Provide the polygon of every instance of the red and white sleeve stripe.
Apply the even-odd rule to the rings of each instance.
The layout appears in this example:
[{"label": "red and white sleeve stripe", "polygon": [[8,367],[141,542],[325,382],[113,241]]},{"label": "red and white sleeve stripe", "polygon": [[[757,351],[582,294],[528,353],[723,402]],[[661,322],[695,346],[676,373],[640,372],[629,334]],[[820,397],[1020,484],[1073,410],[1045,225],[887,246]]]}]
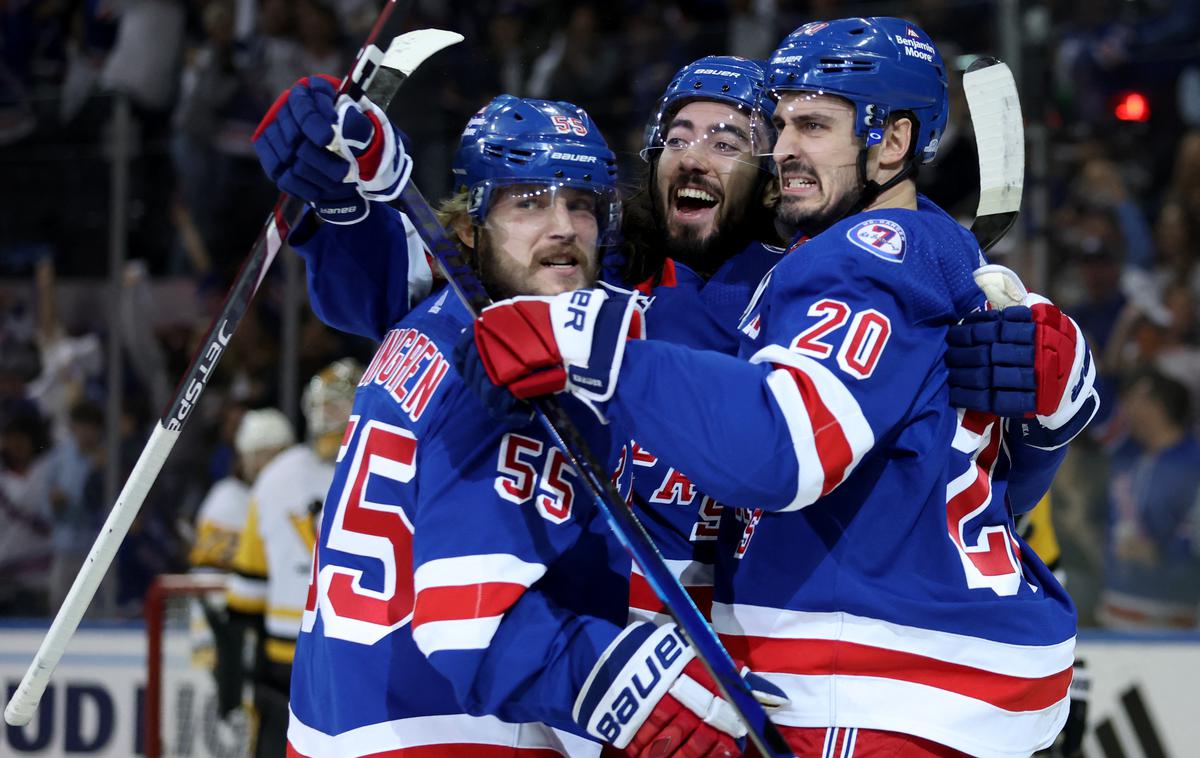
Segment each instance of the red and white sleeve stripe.
[{"label": "red and white sleeve stripe", "polygon": [[541,564],[525,562],[511,554],[485,554],[432,560],[421,565],[414,573],[415,598],[412,625],[414,640],[425,655],[444,650],[484,649],[488,646],[505,613],[535,581],[545,573],[546,567]]},{"label": "red and white sleeve stripe", "polygon": [[[713,596],[713,565],[692,560],[664,559],[664,563],[683,586],[706,620],[710,619]],[[642,573],[640,568],[634,561],[630,577],[630,623],[637,621],[648,621],[660,625],[671,620],[671,616],[662,602]]]},{"label": "red and white sleeve stripe", "polygon": [[818,362],[777,345],[772,345],[762,349],[750,359],[752,363],[770,363],[776,368],[767,376],[767,384],[786,421],[797,457],[798,475],[796,495],[783,511],[797,510],[811,504],[840,485],[874,444],[874,434],[857,401],[837,376]]}]

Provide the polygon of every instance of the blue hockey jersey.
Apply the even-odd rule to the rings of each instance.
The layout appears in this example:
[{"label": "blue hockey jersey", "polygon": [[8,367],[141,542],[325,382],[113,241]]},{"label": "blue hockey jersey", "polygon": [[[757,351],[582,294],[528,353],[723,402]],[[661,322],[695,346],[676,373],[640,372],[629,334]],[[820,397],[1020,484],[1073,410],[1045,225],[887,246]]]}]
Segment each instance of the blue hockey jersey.
[{"label": "blue hockey jersey", "polygon": [[783,726],[862,727],[915,734],[975,755],[1026,755],[1051,741],[1065,720],[1074,644],[1075,609],[1050,572],[1016,536],[1005,487],[1012,458],[999,420],[948,407],[944,360],[945,329],[983,301],[971,275],[982,257],[970,233],[924,200],[919,210],[883,209],[845,219],[782,260],[756,294],[741,324],[741,359],[653,341],[629,344],[608,414],[646,448],[688,475],[695,486],[727,505],[721,523],[712,623],[733,655],[786,690],[792,702],[773,718]]},{"label": "blue hockey jersey", "polygon": [[[400,755],[419,747],[424,755],[502,756],[595,755],[600,749],[571,718],[571,707],[591,668],[626,625],[629,560],[561,454],[535,425],[501,429],[457,374],[449,355],[471,322],[463,305],[445,288],[387,330],[377,353],[361,380],[322,517],[308,602],[303,615],[293,671],[288,738],[293,756]],[[589,424],[588,443],[597,455],[625,473],[618,485],[628,492],[627,446],[611,446],[609,428]],[[324,313],[346,313],[363,333],[376,334],[380,325],[350,302],[330,302],[335,288],[312,294]],[[568,410],[591,414],[577,404]]]},{"label": "blue hockey jersey", "polygon": [[[395,212],[385,208],[386,213],[372,214],[380,228],[373,231],[348,227],[362,235],[350,241],[343,228],[327,227],[298,246],[309,265],[309,279],[318,314],[337,327],[379,338],[385,330],[386,319],[406,312],[405,272],[396,262],[414,259],[401,241],[408,229]],[[649,338],[732,354],[737,348],[739,332],[735,328],[761,277],[782,258],[784,250],[754,244],[725,264],[707,284],[683,266],[672,265],[662,285],[654,290],[648,321]],[[705,611],[711,602],[715,538],[721,509],[717,502],[701,493],[674,457],[670,466],[648,449],[635,444],[631,450],[641,517],[674,572]],[[1012,439],[1002,441],[993,429],[988,443],[995,448],[990,483],[997,502],[1003,502],[1010,467],[1018,472],[1006,494],[1018,511],[1034,505],[1047,485],[1063,453],[1031,449]],[[635,570],[630,594],[635,614],[648,615],[662,611],[661,604]],[[731,539],[746,543],[745,534],[753,534],[761,514],[743,510]],[[667,426],[679,423],[671,404],[654,417]],[[702,389],[696,399],[707,404],[711,397],[726,396],[720,390]],[[761,326],[752,315],[745,320],[745,340]],[[661,389],[685,389],[674,382],[664,382]],[[978,427],[980,420],[968,416],[965,423]],[[390,235],[385,239],[374,239],[377,234]],[[977,299],[978,291],[965,287]]]},{"label": "blue hockey jersey", "polygon": [[[724,263],[707,281],[684,265],[668,259],[657,287],[638,287],[648,298],[647,338],[731,355],[736,354],[739,342],[737,324],[760,280],[780,261],[786,249],[755,242]],[[715,549],[722,508],[719,502],[699,491],[685,473],[665,463],[635,440],[632,444],[634,503],[639,518],[657,546],[667,565],[707,618],[711,611]],[[630,590],[631,618],[660,622],[667,619],[665,606],[634,564]]]}]

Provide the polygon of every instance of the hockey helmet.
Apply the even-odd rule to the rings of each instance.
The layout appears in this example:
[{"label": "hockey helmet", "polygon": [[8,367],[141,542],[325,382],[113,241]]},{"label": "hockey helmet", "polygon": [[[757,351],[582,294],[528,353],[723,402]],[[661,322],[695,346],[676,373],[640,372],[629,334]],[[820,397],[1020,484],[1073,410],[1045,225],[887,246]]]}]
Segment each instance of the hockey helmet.
[{"label": "hockey helmet", "polygon": [[295,434],[290,421],[285,414],[274,408],[263,409],[246,411],[242,418],[235,434],[234,447],[239,455],[246,455],[271,449],[282,449],[295,443]]},{"label": "hockey helmet", "polygon": [[358,382],[365,368],[357,361],[349,357],[330,363],[310,379],[301,397],[301,405],[307,424],[309,439],[319,442],[322,437],[342,432],[352,409]]},{"label": "hockey helmet", "polygon": [[[674,76],[661,97],[657,109],[646,129],[641,157],[649,162],[664,145],[668,120],[685,105],[694,101],[711,101],[729,104],[750,118],[752,126],[770,130],[774,101],[764,97],[765,71],[761,62],[736,56],[706,56],[684,66]],[[754,147],[754,152],[759,153],[769,145]]]},{"label": "hockey helmet", "polygon": [[940,55],[929,36],[913,23],[898,18],[869,17],[807,23],[789,34],[767,62],[767,92],[777,100],[781,92],[802,90],[835,95],[850,101],[856,109],[855,132],[869,147],[880,142],[889,115],[902,111],[910,111],[918,121],[912,154],[916,163],[927,163],[934,159],[947,123],[949,111],[947,73]]},{"label": "hockey helmet", "polygon": [[476,226],[484,225],[496,188],[515,185],[530,185],[542,187],[551,192],[563,188],[589,189],[595,195],[599,246],[614,244],[619,227],[620,207],[616,185],[616,158],[591,118],[582,108],[566,102],[522,98],[500,94],[471,118],[463,132],[452,165],[455,191],[467,193],[469,215]]}]

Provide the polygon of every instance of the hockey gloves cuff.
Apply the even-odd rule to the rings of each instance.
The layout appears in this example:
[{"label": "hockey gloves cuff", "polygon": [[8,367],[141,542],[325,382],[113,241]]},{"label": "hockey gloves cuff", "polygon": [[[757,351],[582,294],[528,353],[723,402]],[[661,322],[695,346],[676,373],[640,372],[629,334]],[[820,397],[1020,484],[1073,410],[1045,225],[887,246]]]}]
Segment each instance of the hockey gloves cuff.
[{"label": "hockey gloves cuff", "polygon": [[1098,408],[1094,366],[1089,348],[1078,325],[1042,296],[1028,293],[1014,272],[1004,267],[991,264],[976,271],[974,276],[994,310],[973,313],[949,331],[947,359],[951,405],[1008,416],[1035,416],[1024,421],[1023,441],[1038,447],[1055,448],[1069,441],[1088,423]]},{"label": "hockey gloves cuff", "polygon": [[[574,705],[573,718],[590,734],[634,756],[649,755],[730,756],[742,754],[736,741],[746,735],[746,729],[733,706],[721,697],[716,686],[684,636],[673,623],[658,627],[648,623],[637,623],[627,628],[607,649],[589,675]],[[781,690],[755,674],[744,675],[756,698],[769,710],[780,708],[789,702]]]},{"label": "hockey gloves cuff", "polygon": [[411,169],[411,161],[404,152],[402,140],[380,109],[364,99],[357,103],[344,96],[336,100],[337,80],[325,76],[304,77],[276,100],[260,123],[253,136],[254,148],[267,175],[281,190],[310,203],[324,221],[342,224],[360,222],[369,212],[369,199],[389,200],[400,193]]},{"label": "hockey gloves cuff", "polygon": [[475,324],[475,343],[488,376],[494,385],[506,387],[516,397],[526,399],[566,391],[576,396],[603,418],[596,405],[610,399],[615,389],[626,341],[644,337],[643,313],[635,293],[604,286],[593,289],[573,291],[549,297],[518,297],[495,304],[483,310]]}]

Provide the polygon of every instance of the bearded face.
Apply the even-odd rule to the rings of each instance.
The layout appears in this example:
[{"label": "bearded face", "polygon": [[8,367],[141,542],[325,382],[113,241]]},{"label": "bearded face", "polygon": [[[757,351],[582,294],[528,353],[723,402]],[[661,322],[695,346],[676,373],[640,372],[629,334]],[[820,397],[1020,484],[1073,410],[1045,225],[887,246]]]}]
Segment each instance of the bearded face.
[{"label": "bearded face", "polygon": [[862,191],[858,177],[857,160],[860,147],[854,135],[854,106],[842,98],[806,92],[784,94],[776,107],[774,118],[779,135],[774,148],[774,158],[777,164],[780,199],[776,214],[784,225],[815,235],[846,214],[860,201]]},{"label": "bearded face", "polygon": [[520,295],[551,295],[591,286],[598,275],[598,240],[597,198],[591,191],[571,188],[550,189],[535,185],[514,185],[497,191],[482,231],[478,253],[482,280],[489,293],[497,299]]},{"label": "bearded face", "polygon": [[699,100],[684,105],[663,127],[663,149],[657,159],[654,190],[672,255],[686,262],[707,260],[717,255],[725,256],[737,251],[721,251],[722,240],[728,238],[745,219],[752,203],[758,201],[753,196],[761,170],[754,148],[755,130],[748,115],[732,106],[720,102]]}]

